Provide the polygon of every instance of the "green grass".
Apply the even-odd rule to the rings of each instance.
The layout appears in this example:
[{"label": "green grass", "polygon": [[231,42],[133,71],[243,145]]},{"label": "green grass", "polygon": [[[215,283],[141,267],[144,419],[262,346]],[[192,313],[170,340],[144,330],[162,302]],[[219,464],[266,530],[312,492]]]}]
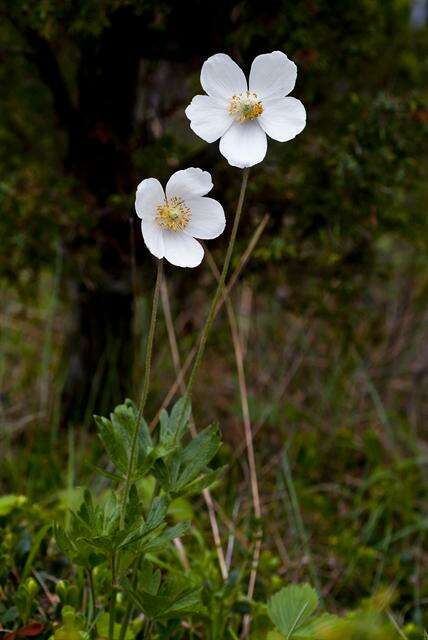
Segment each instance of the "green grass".
[{"label": "green grass", "polygon": [[[313,312],[303,319],[284,309],[282,303],[251,284],[237,290],[233,298],[239,322],[247,335],[245,361],[263,516],[263,540],[254,598],[262,603],[283,584],[307,581],[316,587],[328,611],[342,612],[359,606],[363,600],[390,587],[394,617],[407,638],[422,638],[421,629],[428,624],[427,608],[428,588],[425,572],[428,519],[426,512],[427,465],[425,420],[426,406],[422,373],[425,335],[424,310],[420,303],[423,282],[416,282],[410,302],[402,279],[395,274],[387,284],[374,282],[367,294],[366,310],[351,329]],[[102,464],[102,449],[89,419],[94,407],[89,406],[82,424],[63,429],[58,411],[64,371],[61,352],[69,309],[58,301],[55,287],[48,287],[52,295],[41,294],[35,306],[22,309],[9,291],[5,293],[7,302],[2,318],[0,369],[3,385],[0,480],[2,493],[27,496],[28,502],[0,519],[3,581],[14,571],[21,581],[32,575],[46,581],[48,594],[55,591],[50,576],[81,581],[49,540],[48,528],[54,517],[67,521],[67,509],[78,505],[82,485],[89,484],[100,497],[106,492],[106,481],[95,478],[92,464]],[[217,461],[228,468],[213,491],[223,547],[228,546],[232,581],[226,590],[221,581],[204,501],[197,497],[180,505],[192,516],[193,530],[183,544],[193,574],[205,583],[204,596],[209,607],[218,607],[211,623],[213,638],[220,633],[225,620],[237,622],[246,610],[245,596],[256,528],[253,516],[236,374],[226,319],[218,319],[195,396],[195,416],[199,427],[218,417],[225,441]],[[175,375],[164,327],[158,328],[153,385],[147,414],[153,417]],[[180,574],[180,556],[174,549],[162,559],[166,567]],[[178,319],[176,326],[180,345],[192,342]],[[203,320],[203,310],[198,310],[194,321]],[[173,315],[179,305],[172,301]]]}]

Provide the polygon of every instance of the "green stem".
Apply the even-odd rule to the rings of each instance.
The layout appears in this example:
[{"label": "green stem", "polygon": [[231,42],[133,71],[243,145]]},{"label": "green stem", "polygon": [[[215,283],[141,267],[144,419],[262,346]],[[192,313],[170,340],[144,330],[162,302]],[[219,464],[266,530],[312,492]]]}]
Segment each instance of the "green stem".
[{"label": "green stem", "polygon": [[218,304],[223,291],[231,260],[236,239],[247,187],[249,172],[247,167],[243,172],[241,188],[231,233],[222,270],[206,321],[203,329],[194,363],[189,377],[189,381],[187,387],[187,395],[190,400],[194,383],[202,360],[204,355],[207,342],[212,326],[215,317]]},{"label": "green stem", "polygon": [[[134,607],[133,602],[129,598],[127,604],[124,616],[122,621],[120,633],[119,640],[124,640],[132,615]],[[131,569],[132,577],[132,587],[134,590],[137,588],[138,580],[138,575],[139,559],[135,560]]]},{"label": "green stem", "polygon": [[148,640],[150,637],[153,626],[153,620],[148,618],[147,617],[144,629],[144,633],[143,636],[144,640]]},{"label": "green stem", "polygon": [[91,567],[87,572],[88,581],[89,587],[89,594],[90,606],[88,612],[88,621],[90,624],[95,616],[96,604],[95,587],[94,589],[93,571]]},{"label": "green stem", "polygon": [[[129,598],[128,600],[124,616],[122,622],[119,636],[119,640],[124,640],[134,610],[134,606],[132,601]],[[136,590],[138,583],[138,571],[140,567],[140,561],[143,557],[139,557],[134,560],[130,570],[130,575],[132,575],[132,586],[133,590]],[[154,499],[159,495],[160,489],[160,483],[156,480],[150,504],[148,511],[150,511]]]},{"label": "green stem", "polygon": [[110,601],[109,622],[109,640],[114,640],[114,630],[116,611],[116,558],[114,553],[111,560],[112,580],[112,592]]},{"label": "green stem", "polygon": [[127,502],[134,472],[139,430],[145,407],[148,395],[154,337],[162,276],[162,270],[163,264],[161,259],[158,262],[156,282],[153,297],[151,317],[147,342],[144,377],[138,412],[131,443],[131,449],[126,477],[125,481],[125,485],[121,507],[120,522],[120,529],[124,529]]}]

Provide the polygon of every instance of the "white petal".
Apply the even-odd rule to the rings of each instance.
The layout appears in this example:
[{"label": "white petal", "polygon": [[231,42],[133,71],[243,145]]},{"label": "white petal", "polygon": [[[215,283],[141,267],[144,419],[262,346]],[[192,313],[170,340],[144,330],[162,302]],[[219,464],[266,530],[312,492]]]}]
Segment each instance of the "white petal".
[{"label": "white petal", "polygon": [[162,258],[164,255],[164,251],[163,232],[160,226],[156,222],[149,219],[143,218],[141,224],[142,233],[144,241],[150,252],[158,258]]},{"label": "white petal", "polygon": [[201,95],[196,95],[185,111],[186,115],[191,122],[190,127],[197,135],[207,142],[212,143],[223,135],[233,122],[232,116],[228,113],[226,101],[220,101],[209,96]]},{"label": "white petal", "polygon": [[164,256],[168,261],[174,265],[182,267],[196,267],[201,263],[204,253],[203,249],[200,243],[192,237],[182,232],[176,232],[165,230],[163,231],[164,251]]},{"label": "white petal", "polygon": [[260,125],[269,136],[277,141],[284,142],[292,139],[303,130],[306,124],[306,113],[303,104],[298,100],[292,97],[268,100],[264,102],[264,111],[259,118]]},{"label": "white petal", "polygon": [[185,199],[191,198],[197,196],[202,196],[209,192],[213,187],[213,185],[210,173],[199,168],[194,167],[175,172],[170,178],[166,186],[166,194],[168,198],[175,196]]},{"label": "white petal", "polygon": [[185,233],[199,239],[212,239],[218,237],[224,230],[226,221],[223,208],[219,202],[211,198],[205,197],[199,197],[186,201],[186,205],[190,207],[191,211],[191,218],[185,230]]},{"label": "white petal", "polygon": [[236,63],[226,54],[220,53],[212,56],[205,61],[202,67],[201,74],[201,84],[206,93],[212,97],[229,101],[234,94],[238,94],[247,90],[247,82],[244,73]]},{"label": "white petal", "polygon": [[297,72],[297,67],[282,51],[275,51],[274,52],[257,56],[252,63],[249,80],[249,89],[257,94],[259,98],[264,99],[272,97],[283,97],[292,91],[296,82]]},{"label": "white petal", "polygon": [[155,219],[156,214],[156,207],[164,202],[165,196],[164,191],[159,181],[154,178],[149,178],[144,180],[138,185],[136,194],[135,207],[137,215],[141,218]]},{"label": "white petal", "polygon": [[241,168],[250,167],[262,161],[266,154],[267,146],[266,134],[256,120],[241,123],[235,122],[224,135],[220,141],[220,151],[228,161],[230,165]]}]

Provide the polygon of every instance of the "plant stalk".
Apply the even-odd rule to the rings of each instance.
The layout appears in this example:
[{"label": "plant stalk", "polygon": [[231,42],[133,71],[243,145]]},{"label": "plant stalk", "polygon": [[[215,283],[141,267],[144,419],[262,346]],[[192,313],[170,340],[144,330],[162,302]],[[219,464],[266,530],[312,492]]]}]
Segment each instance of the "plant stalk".
[{"label": "plant stalk", "polygon": [[218,304],[223,291],[231,260],[243,207],[248,182],[249,168],[245,168],[243,172],[241,188],[230,237],[223,266],[218,283],[204,327],[201,336],[195,360],[189,377],[189,381],[187,385],[187,395],[190,401],[194,383],[204,355],[207,342],[212,326],[215,317]]},{"label": "plant stalk", "polygon": [[114,553],[111,560],[112,582],[112,591],[110,600],[109,621],[109,640],[114,640],[114,629],[116,613],[116,557]]},{"label": "plant stalk", "polygon": [[156,281],[154,290],[151,317],[147,342],[144,377],[138,412],[131,443],[131,449],[125,483],[121,508],[120,521],[120,530],[124,528],[126,509],[132,480],[134,472],[139,430],[145,407],[148,395],[152,358],[153,345],[154,337],[160,293],[160,287],[162,279],[163,264],[163,260],[158,260]]}]

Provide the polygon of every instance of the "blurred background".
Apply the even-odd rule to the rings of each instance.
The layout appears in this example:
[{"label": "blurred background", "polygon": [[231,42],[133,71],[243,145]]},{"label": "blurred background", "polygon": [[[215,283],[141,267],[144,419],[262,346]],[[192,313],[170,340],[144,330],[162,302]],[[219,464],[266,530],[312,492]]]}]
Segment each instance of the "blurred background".
[{"label": "blurred background", "polygon": [[[154,260],[143,244],[133,205],[135,188],[141,179],[155,175],[163,182],[177,169],[197,165],[214,173],[214,197],[223,202],[229,221],[236,203],[241,173],[223,161],[216,144],[207,145],[191,132],[183,110],[200,89],[199,74],[202,62],[217,51],[230,54],[247,72],[255,55],[280,49],[299,65],[295,96],[305,104],[309,120],[304,132],[288,144],[270,142],[266,160],[251,170],[248,195],[233,269],[258,229],[263,229],[230,295],[242,340],[264,518],[264,544],[259,581],[310,579],[334,608],[347,607],[386,584],[397,589],[397,607],[405,620],[427,623],[428,338],[428,183],[426,178],[428,130],[428,9],[426,0],[297,0],[167,2],[160,0],[3,0],[0,10],[0,390],[1,451],[0,486],[3,492],[22,493],[48,507],[57,500],[72,500],[73,488],[91,476],[91,464],[101,453],[93,432],[92,413],[107,413],[125,397],[138,397],[154,274]],[[217,320],[195,393],[195,417],[202,427],[214,418],[220,422],[225,442],[221,455],[231,468],[215,494],[224,538],[232,525],[244,531],[251,526],[251,509],[238,383],[228,316],[223,310]],[[195,270],[166,269],[148,415],[154,419],[162,402],[174,395],[176,373],[202,327],[216,282],[208,260]],[[214,262],[221,265],[230,226],[222,237],[208,244]]]}]

